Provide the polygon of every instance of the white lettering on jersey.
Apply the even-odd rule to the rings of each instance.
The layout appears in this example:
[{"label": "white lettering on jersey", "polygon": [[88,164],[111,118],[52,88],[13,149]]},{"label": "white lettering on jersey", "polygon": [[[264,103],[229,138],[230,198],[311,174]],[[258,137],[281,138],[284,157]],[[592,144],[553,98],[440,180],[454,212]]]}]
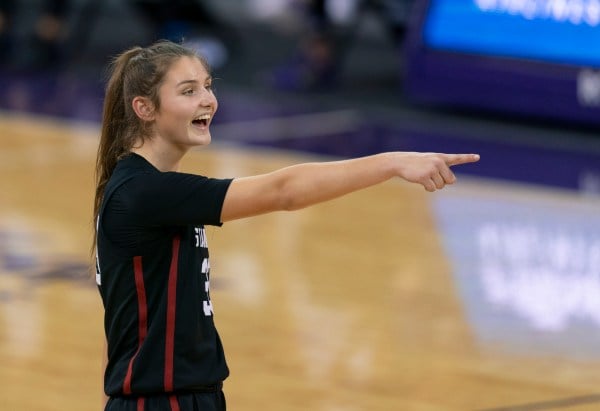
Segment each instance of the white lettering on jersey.
[{"label": "white lettering on jersey", "polygon": [[208,274],[210,271],[210,262],[208,258],[204,258],[203,262],[202,263],[201,273],[207,275],[208,278]]},{"label": "white lettering on jersey", "polygon": [[205,316],[209,316],[213,315],[213,308],[212,303],[210,297],[210,279],[209,281],[210,273],[210,262],[208,258],[205,258],[202,263],[201,272],[205,277],[205,291],[208,299],[203,301],[203,309]]},{"label": "white lettering on jersey", "polygon": [[204,227],[199,228],[198,227],[194,228],[195,234],[195,238],[196,242],[195,246],[197,247],[208,248],[208,247],[205,230]]},{"label": "white lettering on jersey", "polygon": [[209,299],[208,301],[203,301],[203,308],[205,316],[210,316],[213,314],[213,310],[212,303]]},{"label": "white lettering on jersey", "polygon": [[[101,284],[101,275],[99,259],[98,253],[97,240],[96,241],[96,245],[95,249],[96,259],[95,257],[96,263],[96,275],[95,277],[97,285],[100,286]],[[98,232],[99,224],[99,217],[97,218],[96,227],[96,232]]]},{"label": "white lettering on jersey", "polygon": [[96,283],[99,287],[101,284],[101,275],[100,268],[99,259],[97,251],[96,252],[96,276],[95,274]]}]

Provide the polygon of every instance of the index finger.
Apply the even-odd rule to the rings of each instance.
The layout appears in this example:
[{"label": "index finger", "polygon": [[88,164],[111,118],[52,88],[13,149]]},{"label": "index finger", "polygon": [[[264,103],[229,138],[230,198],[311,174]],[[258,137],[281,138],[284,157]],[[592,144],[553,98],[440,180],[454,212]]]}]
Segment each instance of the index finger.
[{"label": "index finger", "polygon": [[452,166],[462,164],[476,162],[481,158],[479,154],[444,154],[444,160],[448,166]]}]

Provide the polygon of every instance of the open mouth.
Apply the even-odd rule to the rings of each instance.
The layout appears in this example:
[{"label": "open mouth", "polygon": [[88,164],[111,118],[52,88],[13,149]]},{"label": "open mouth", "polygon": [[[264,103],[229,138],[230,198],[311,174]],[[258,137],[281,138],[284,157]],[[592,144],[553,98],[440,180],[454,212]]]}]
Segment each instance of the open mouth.
[{"label": "open mouth", "polygon": [[197,127],[204,128],[208,126],[210,119],[210,114],[204,114],[192,120],[192,124]]},{"label": "open mouth", "polygon": [[194,126],[206,127],[208,124],[208,120],[204,119],[196,119],[192,121],[192,124],[196,125]]}]

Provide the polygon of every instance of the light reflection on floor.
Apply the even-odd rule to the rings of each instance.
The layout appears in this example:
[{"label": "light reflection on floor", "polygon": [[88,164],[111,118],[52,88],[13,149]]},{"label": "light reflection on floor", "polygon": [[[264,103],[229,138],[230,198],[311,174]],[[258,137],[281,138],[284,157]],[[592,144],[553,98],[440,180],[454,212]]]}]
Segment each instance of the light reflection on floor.
[{"label": "light reflection on floor", "polygon": [[499,185],[489,190],[489,183],[463,183],[459,188],[440,193],[436,198],[434,208],[447,253],[453,263],[453,273],[467,316],[480,343],[510,350],[524,351],[528,354],[555,355],[571,358],[600,358],[600,199],[563,191],[553,191],[531,186]]}]

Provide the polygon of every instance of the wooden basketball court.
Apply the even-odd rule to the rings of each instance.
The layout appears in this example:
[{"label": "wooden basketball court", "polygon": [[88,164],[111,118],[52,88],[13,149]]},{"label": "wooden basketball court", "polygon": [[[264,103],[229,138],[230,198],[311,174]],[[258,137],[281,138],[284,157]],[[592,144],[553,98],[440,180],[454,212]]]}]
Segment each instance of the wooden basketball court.
[{"label": "wooden basketball court", "polygon": [[[457,265],[473,266],[469,260],[456,261],[446,247],[448,239],[440,229],[439,213],[460,196],[482,196],[485,201],[552,201],[567,214],[572,207],[592,213],[599,209],[597,201],[586,202],[567,193],[459,178],[459,185],[432,195],[415,186],[395,181],[295,213],[277,213],[207,229],[211,258],[215,318],[232,371],[224,386],[231,410],[331,411],[388,410],[538,410],[547,409],[600,410],[600,350],[585,342],[598,339],[598,328],[576,325],[552,332],[542,326],[531,332],[501,321],[502,305],[498,302],[498,327],[486,328],[478,317],[477,305],[464,298],[476,293],[455,274]],[[1,411],[76,411],[101,409],[103,331],[101,302],[91,276],[85,271],[90,259],[93,170],[98,131],[95,126],[4,113],[0,115],[0,407]],[[214,146],[190,154],[185,163],[185,170],[217,177],[239,176],[268,171],[284,165],[323,158],[271,151],[257,151],[218,143],[219,136],[213,133]],[[473,210],[456,216],[481,218],[474,202]],[[503,233],[488,224],[483,232]],[[588,247],[591,260],[596,236]],[[546,349],[558,334],[560,342]],[[452,215],[446,222],[461,225]]]}]

